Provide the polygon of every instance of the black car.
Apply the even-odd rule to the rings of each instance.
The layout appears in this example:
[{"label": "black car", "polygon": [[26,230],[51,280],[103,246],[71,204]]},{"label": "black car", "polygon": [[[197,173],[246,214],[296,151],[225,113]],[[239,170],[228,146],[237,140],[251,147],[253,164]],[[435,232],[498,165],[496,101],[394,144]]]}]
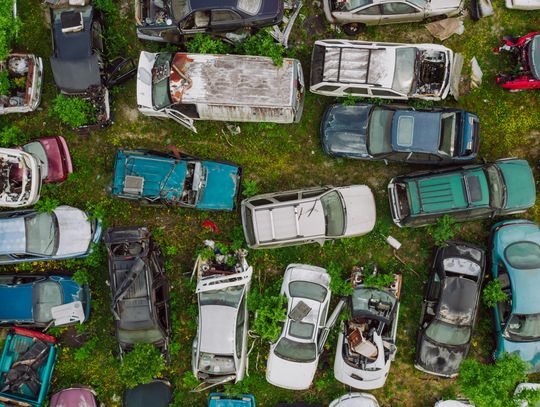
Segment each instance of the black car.
[{"label": "black car", "polygon": [[437,250],[422,309],[415,356],[415,367],[424,372],[443,377],[455,377],[458,373],[461,361],[467,356],[477,313],[478,305],[485,268],[485,254],[480,248],[464,242],[447,242],[446,246],[442,247]]},{"label": "black car", "polygon": [[320,125],[320,136],[324,151],[331,156],[372,160],[383,160],[422,164],[442,165],[452,163],[464,163],[475,159],[479,148],[479,120],[477,116],[464,110],[447,108],[439,109],[421,110],[405,105],[387,105],[359,104],[353,105],[335,104],[327,108]]},{"label": "black car", "polygon": [[169,382],[162,380],[153,380],[151,383],[141,384],[131,389],[126,389],[124,393],[123,402],[123,407],[146,407],[150,406],[155,407],[169,407],[173,397],[173,390]]},{"label": "black car", "polygon": [[50,13],[53,43],[53,54],[50,59],[54,80],[60,91],[66,96],[79,97],[91,101],[96,110],[95,121],[83,127],[99,128],[109,126],[112,122],[110,112],[108,87],[112,86],[130,78],[137,72],[132,59],[117,58],[109,63],[105,56],[103,40],[104,27],[101,13],[90,5],[82,6],[50,7]]},{"label": "black car", "polygon": [[168,356],[170,330],[169,299],[169,285],[165,276],[163,257],[159,247],[146,227],[123,227],[108,229],[104,238],[108,254],[110,283],[112,294],[112,302],[111,307],[116,324],[116,333],[121,353],[128,352],[137,343],[148,343],[153,344],[160,348],[164,354]]},{"label": "black car", "polygon": [[283,0],[135,0],[135,14],[137,29],[137,36],[141,39],[154,41],[178,43],[183,35],[190,35],[198,33],[228,33],[243,29],[255,29],[278,24],[282,21],[284,9]]}]

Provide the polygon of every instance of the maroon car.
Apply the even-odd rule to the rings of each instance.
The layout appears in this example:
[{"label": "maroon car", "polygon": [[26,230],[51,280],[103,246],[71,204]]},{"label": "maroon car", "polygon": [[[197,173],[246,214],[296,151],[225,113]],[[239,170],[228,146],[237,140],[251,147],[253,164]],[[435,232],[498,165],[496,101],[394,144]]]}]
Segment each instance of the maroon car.
[{"label": "maroon car", "polygon": [[95,393],[92,389],[84,387],[75,387],[71,388],[65,389],[59,392],[54,394],[51,399],[50,403],[50,407],[78,407],[82,406],[89,407],[98,407],[99,405],[96,399]]}]

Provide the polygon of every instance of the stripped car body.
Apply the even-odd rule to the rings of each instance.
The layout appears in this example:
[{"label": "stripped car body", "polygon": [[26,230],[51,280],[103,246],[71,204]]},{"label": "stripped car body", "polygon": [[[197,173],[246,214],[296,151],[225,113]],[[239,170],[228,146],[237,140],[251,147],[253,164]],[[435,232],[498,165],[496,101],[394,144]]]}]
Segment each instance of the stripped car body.
[{"label": "stripped car body", "polygon": [[51,398],[50,407],[100,407],[96,397],[96,393],[93,389],[86,387],[74,387],[70,388],[64,389],[54,394]]},{"label": "stripped car body", "polygon": [[[56,326],[61,325],[73,324],[79,322],[81,323],[88,319],[90,312],[90,291],[87,285],[80,285],[67,275],[53,274],[45,275],[17,273],[19,274],[0,274],[0,325],[14,325],[32,327],[45,327],[52,323]],[[67,308],[71,305],[76,310],[82,310],[82,319],[75,318],[74,314],[70,315],[62,320],[55,318],[57,313],[52,312],[59,307]]]},{"label": "stripped car body", "polygon": [[7,70],[11,84],[16,79],[25,78],[24,89],[15,88],[11,88],[9,94],[4,95],[0,95],[0,115],[11,113],[26,113],[36,110],[40,103],[43,77],[43,63],[41,58],[31,54],[19,54],[15,53],[9,55],[5,61],[0,61],[0,71]]},{"label": "stripped car body", "polygon": [[244,378],[247,362],[247,343],[248,323],[247,300],[253,269],[245,259],[247,252],[241,249],[232,253],[223,253],[210,242],[210,250],[214,252],[207,260],[198,255],[193,272],[192,279],[196,274],[197,282],[196,290],[198,305],[198,320],[197,333],[192,346],[192,370],[196,378],[202,381],[193,391],[202,391],[214,386],[231,381],[238,382]]},{"label": "stripped car body", "polygon": [[186,155],[162,153],[148,150],[127,150],[119,149],[116,155],[113,177],[112,195],[121,198],[135,200],[145,203],[161,204],[208,210],[233,210],[236,205],[241,183],[241,168],[233,163],[205,160]]},{"label": "stripped car body", "polygon": [[0,264],[7,264],[86,257],[91,253],[93,245],[98,243],[101,236],[101,221],[78,209],[73,207],[63,205],[57,207],[49,213],[41,213],[33,209],[28,209],[0,212]]},{"label": "stripped car body", "polygon": [[373,97],[385,99],[418,99],[438,101],[446,98],[450,92],[456,96],[461,69],[462,58],[446,47],[436,44],[405,44],[334,39],[316,41],[313,49],[311,63],[310,91],[320,95],[343,97],[348,95],[364,97]]},{"label": "stripped car body", "polygon": [[342,396],[339,398],[334,400],[330,403],[329,407],[379,407],[379,404],[374,396],[368,393],[360,393],[352,392]]},{"label": "stripped car body", "polygon": [[467,356],[472,338],[472,333],[475,324],[485,269],[485,254],[479,247],[463,242],[446,242],[445,246],[439,248],[436,254],[422,307],[420,322],[417,339],[415,362],[415,367],[423,372],[444,377],[457,377],[461,363]]},{"label": "stripped car body", "polygon": [[252,248],[272,248],[312,243],[323,245],[325,241],[346,237],[360,236],[370,232],[375,227],[376,209],[373,193],[367,185],[352,185],[343,187],[328,186],[257,195],[243,200],[241,204],[242,221],[244,233],[248,246]]},{"label": "stripped car body", "polygon": [[[397,328],[399,316],[399,298],[402,282],[402,275],[393,274],[394,279],[390,286],[379,288],[364,284],[364,276],[368,271],[363,268],[357,268],[352,272],[351,279],[353,290],[349,303],[351,314],[351,318],[342,322],[337,341],[336,355],[334,363],[334,375],[337,380],[355,389],[368,390],[376,389],[383,386],[389,374],[391,362],[394,360],[397,350],[396,346]],[[381,272],[376,269],[372,272],[376,274]]]},{"label": "stripped car body", "polygon": [[304,98],[304,84],[302,68],[298,60],[285,58],[281,67],[276,66],[270,57],[238,55],[223,55],[179,53],[157,53],[141,52],[138,69],[137,82],[137,102],[139,111],[144,115],[161,118],[170,118],[195,132],[194,120],[291,123],[300,121]]},{"label": "stripped car body", "polygon": [[32,205],[38,201],[41,188],[41,181],[40,164],[37,158],[32,154],[16,149],[10,149],[0,148],[0,207],[17,208]]},{"label": "stripped car body", "polygon": [[327,108],[321,122],[320,131],[321,142],[325,152],[332,156],[360,159],[396,161],[400,162],[438,165],[471,161],[475,159],[479,148],[479,118],[475,115],[460,109],[445,108],[439,109],[420,109],[399,105],[377,105],[360,103],[355,105],[334,104]]},{"label": "stripped car body", "polygon": [[535,181],[528,161],[509,158],[499,160],[489,164],[455,167],[433,171],[423,171],[393,178],[388,186],[391,213],[394,223],[401,227],[409,226],[416,227],[435,223],[439,217],[447,214],[457,221],[465,221],[524,212],[534,204],[536,199]]},{"label": "stripped car body", "polygon": [[115,320],[116,334],[121,354],[130,351],[136,343],[154,344],[168,357],[170,337],[169,285],[165,275],[163,256],[159,247],[146,227],[122,227],[120,228],[111,228],[106,231],[104,239],[108,254],[109,274],[112,298],[111,310]]}]

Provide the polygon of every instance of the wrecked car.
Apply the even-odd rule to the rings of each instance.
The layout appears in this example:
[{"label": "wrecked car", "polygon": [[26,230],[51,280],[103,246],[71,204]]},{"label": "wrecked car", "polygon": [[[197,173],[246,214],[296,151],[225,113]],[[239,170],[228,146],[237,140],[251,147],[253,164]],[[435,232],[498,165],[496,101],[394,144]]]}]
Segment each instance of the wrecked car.
[{"label": "wrecked car", "polygon": [[379,404],[374,396],[370,394],[366,393],[361,393],[351,392],[344,395],[339,398],[334,400],[330,403],[329,407],[379,407]]},{"label": "wrecked car", "polygon": [[498,359],[505,353],[517,353],[529,366],[528,373],[540,372],[540,305],[537,288],[540,284],[540,227],[531,221],[515,219],[499,222],[492,227],[490,244],[491,252],[491,271],[493,279],[499,281],[502,290],[506,295],[505,299],[497,303],[493,309],[496,346],[494,356]]},{"label": "wrecked car", "polygon": [[370,0],[322,0],[324,12],[328,21],[332,23],[341,25],[346,34],[354,36],[365,30],[366,26],[414,22],[421,21],[429,18],[441,16],[451,17],[457,15],[463,10],[464,4],[463,0]]},{"label": "wrecked car", "polygon": [[196,277],[197,281],[196,290],[198,305],[198,320],[197,333],[192,346],[192,370],[196,378],[202,381],[193,391],[201,391],[230,381],[239,382],[244,378],[247,362],[247,344],[248,322],[247,299],[253,270],[246,260],[247,252],[241,249],[234,251],[220,243],[208,241],[205,250],[197,258],[192,277]]},{"label": "wrecked car", "polygon": [[0,72],[7,71],[10,86],[9,92],[0,96],[0,115],[10,113],[24,113],[36,110],[40,103],[41,99],[41,91],[43,76],[43,63],[41,58],[31,54],[10,54],[5,61],[0,61]]},{"label": "wrecked car", "polygon": [[41,137],[26,144],[19,148],[37,158],[40,164],[40,172],[43,183],[60,183],[64,181],[68,178],[69,174],[73,173],[73,166],[71,156],[65,139],[61,136],[49,136],[47,137]]},{"label": "wrecked car", "polygon": [[452,378],[458,375],[461,362],[467,357],[477,314],[486,262],[483,250],[470,244],[462,242],[446,242],[445,246],[439,248],[436,253],[432,271],[428,283],[422,307],[420,322],[417,339],[415,359],[415,367],[423,372],[439,376]]},{"label": "wrecked car", "polygon": [[407,163],[439,165],[471,161],[475,159],[479,148],[480,128],[478,116],[460,109],[445,108],[439,109],[421,109],[400,105],[377,105],[360,103],[355,105],[335,104],[326,109],[320,127],[320,136],[324,151],[331,156],[361,159],[394,161]]},{"label": "wrecked car", "polygon": [[29,153],[16,149],[12,149],[0,148],[0,207],[16,208],[33,205],[38,201],[42,182],[40,170],[40,163],[37,157]]},{"label": "wrecked car", "polygon": [[346,237],[359,236],[369,233],[374,227],[376,218],[376,208],[373,193],[367,185],[352,185],[343,187],[336,187],[328,186],[257,195],[243,200],[241,204],[242,221],[244,233],[249,248],[272,248],[312,243],[323,245],[325,241]]},{"label": "wrecked car", "polygon": [[393,178],[388,185],[388,191],[391,213],[394,223],[401,227],[416,227],[436,223],[438,218],[446,214],[450,215],[455,221],[467,221],[524,212],[535,204],[536,196],[535,183],[531,168],[526,160],[509,158],[497,160],[493,163],[478,165],[472,165],[442,169],[434,171],[421,171]]},{"label": "wrecked car", "polygon": [[304,84],[302,68],[298,60],[285,58],[281,66],[276,66],[270,57],[239,55],[218,55],[182,53],[151,53],[142,51],[140,55],[137,78],[137,102],[139,111],[146,116],[172,119],[195,132],[194,120],[206,120],[252,122],[296,123],[300,121],[304,98]]},{"label": "wrecked car", "polygon": [[41,407],[45,403],[57,357],[56,339],[51,336],[41,333],[21,328],[14,328],[8,333],[4,343],[0,364],[0,400],[7,406]]},{"label": "wrecked car", "polygon": [[140,384],[133,388],[125,390],[123,398],[123,407],[142,407],[146,406],[159,407],[169,407],[173,397],[173,390],[171,385],[168,381],[162,380],[154,380],[145,384]]},{"label": "wrecked car", "polygon": [[156,152],[148,150],[127,150],[119,149],[116,155],[113,177],[112,195],[121,198],[139,201],[145,204],[157,204],[177,206],[207,210],[231,210],[235,208],[241,183],[241,168],[233,163],[199,159],[188,155],[181,155],[175,148],[172,154]]},{"label": "wrecked car", "polygon": [[512,91],[540,89],[540,31],[536,32],[532,32],[519,38],[515,38],[511,36],[503,36],[502,43],[498,48],[494,48],[494,53],[498,54],[503,51],[511,54],[513,58],[514,68],[511,73],[502,73],[496,76],[496,83],[503,88]]},{"label": "wrecked car", "polygon": [[528,10],[536,10],[540,9],[540,0],[505,0],[505,4],[507,8],[511,9]]},{"label": "wrecked car", "polygon": [[0,264],[13,264],[17,263],[78,258],[86,257],[91,253],[93,245],[98,243],[101,236],[101,221],[78,209],[73,207],[63,205],[57,207],[49,213],[45,212],[39,212],[33,209],[25,209],[0,212]]},{"label": "wrecked car", "polygon": [[50,407],[101,407],[96,397],[96,393],[93,389],[86,387],[71,387],[73,388],[64,389],[54,394],[51,398]]},{"label": "wrecked car", "polygon": [[460,400],[442,400],[435,403],[434,407],[465,407],[472,406],[472,405],[468,400],[462,399],[458,399]]},{"label": "wrecked car", "polygon": [[61,93],[68,97],[77,97],[89,101],[94,109],[92,120],[88,124],[81,126],[79,130],[91,130],[106,127],[112,123],[109,88],[126,80],[133,76],[136,71],[132,60],[119,58],[109,62],[105,56],[103,38],[104,28],[102,14],[91,5],[89,0],[78,1],[74,0],[59,0],[50,5],[50,14],[53,43],[53,54],[50,59],[54,80]]},{"label": "wrecked car", "polygon": [[158,347],[168,358],[171,326],[169,304],[169,285],[165,275],[164,260],[160,249],[146,227],[118,227],[108,229],[105,234],[104,240],[108,256],[109,275],[112,299],[111,308],[116,328],[116,334],[121,356],[132,349],[135,344],[140,343],[152,344]]},{"label": "wrecked car", "polygon": [[208,397],[208,407],[256,407],[255,397],[250,394],[244,394],[237,396],[228,395],[223,393],[210,393]]},{"label": "wrecked car", "polygon": [[0,325],[15,325],[31,327],[46,327],[51,323],[55,326],[82,323],[87,319],[90,313],[90,291],[87,285],[81,286],[68,276],[54,273],[45,276],[37,274],[4,274],[0,275]]},{"label": "wrecked car", "polygon": [[153,41],[179,43],[183,35],[193,35],[199,33],[223,33],[232,32],[242,29],[254,30],[280,23],[283,17],[284,9],[283,0],[240,0],[228,1],[216,0],[212,1],[190,0],[135,0],[135,16],[138,38]]},{"label": "wrecked car", "polygon": [[451,50],[439,44],[403,44],[336,39],[316,41],[313,49],[311,63],[310,91],[317,94],[338,97],[352,96],[388,99],[418,99],[438,101],[445,99],[450,92],[456,97],[462,64],[456,63],[461,59]]},{"label": "wrecked car", "polygon": [[[355,389],[370,390],[382,387],[386,380],[397,351],[396,345],[397,327],[399,315],[399,297],[401,290],[402,276],[394,274],[392,284],[381,288],[370,286],[365,277],[371,271],[364,268],[356,268],[351,275],[351,283],[354,291],[349,299],[350,319],[342,321],[337,342],[336,355],[334,363],[334,375],[337,380]],[[372,272],[373,275],[383,272],[375,267]]]}]

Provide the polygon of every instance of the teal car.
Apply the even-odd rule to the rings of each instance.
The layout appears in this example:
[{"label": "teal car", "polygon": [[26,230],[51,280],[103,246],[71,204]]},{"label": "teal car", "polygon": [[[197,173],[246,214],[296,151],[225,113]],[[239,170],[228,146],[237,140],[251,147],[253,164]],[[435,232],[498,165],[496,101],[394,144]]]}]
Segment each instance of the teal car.
[{"label": "teal car", "polygon": [[495,161],[494,163],[447,168],[435,171],[425,171],[399,176],[391,180],[388,186],[391,213],[394,223],[401,227],[409,226],[414,227],[423,226],[435,223],[439,217],[448,214],[456,221],[466,221],[524,212],[534,205],[536,197],[535,183],[532,171],[527,161],[518,159],[509,158]]},{"label": "teal car", "polygon": [[538,287],[540,287],[540,228],[533,222],[526,220],[508,220],[497,223],[493,226],[491,234],[491,270],[493,278],[499,281],[503,290],[507,295],[507,299],[499,302],[493,310],[494,314],[494,325],[496,340],[495,358],[500,358],[504,352],[517,353],[526,362],[530,364],[529,373],[540,371],[540,301],[538,301]]},{"label": "teal car", "polygon": [[256,407],[256,404],[254,396],[249,394],[250,395],[243,394],[238,396],[234,396],[226,395],[222,393],[210,393],[208,400],[208,407]]},{"label": "teal car", "polygon": [[147,150],[126,150],[120,149],[116,154],[113,178],[112,195],[126,199],[136,200],[142,203],[188,207],[205,210],[231,210],[235,209],[241,183],[241,167],[228,162],[205,160],[185,155],[164,153]]}]

